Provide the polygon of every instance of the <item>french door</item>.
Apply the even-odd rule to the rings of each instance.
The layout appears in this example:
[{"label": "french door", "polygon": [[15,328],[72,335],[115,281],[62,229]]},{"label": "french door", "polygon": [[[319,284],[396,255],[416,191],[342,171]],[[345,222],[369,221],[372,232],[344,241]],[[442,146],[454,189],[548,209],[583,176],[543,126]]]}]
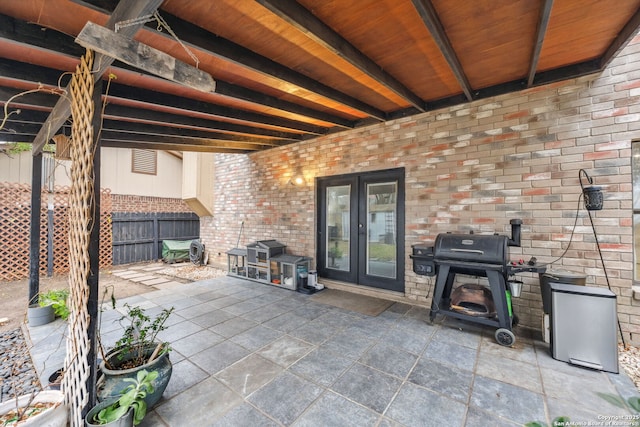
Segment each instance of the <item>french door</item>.
[{"label": "french door", "polygon": [[404,292],[404,168],[382,171],[317,178],[318,198],[318,217],[317,267],[319,276],[366,286]]}]

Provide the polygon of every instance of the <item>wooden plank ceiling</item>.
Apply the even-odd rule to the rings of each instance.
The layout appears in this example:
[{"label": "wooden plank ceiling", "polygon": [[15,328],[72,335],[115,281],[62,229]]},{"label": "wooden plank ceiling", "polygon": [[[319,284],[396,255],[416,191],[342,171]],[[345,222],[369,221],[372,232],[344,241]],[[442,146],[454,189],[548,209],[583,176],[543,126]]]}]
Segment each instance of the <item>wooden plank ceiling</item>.
[{"label": "wooden plank ceiling", "polygon": [[[292,143],[325,134],[601,71],[640,27],[640,0],[189,0],[164,0],[158,13],[168,27],[160,27],[155,17],[140,30],[134,29],[135,39],[209,73],[216,81],[215,93],[205,93],[168,81],[115,61],[104,75],[117,77],[103,88],[105,104],[102,146],[235,153],[246,153]],[[0,132],[0,141],[32,142],[51,112],[76,65],[84,49],[73,41],[88,20],[105,26],[118,3],[114,0],[22,0],[0,2],[0,105],[23,91],[38,88],[47,89],[14,98],[8,109],[20,108],[21,114],[13,114]],[[70,134],[68,120],[58,133]]]}]

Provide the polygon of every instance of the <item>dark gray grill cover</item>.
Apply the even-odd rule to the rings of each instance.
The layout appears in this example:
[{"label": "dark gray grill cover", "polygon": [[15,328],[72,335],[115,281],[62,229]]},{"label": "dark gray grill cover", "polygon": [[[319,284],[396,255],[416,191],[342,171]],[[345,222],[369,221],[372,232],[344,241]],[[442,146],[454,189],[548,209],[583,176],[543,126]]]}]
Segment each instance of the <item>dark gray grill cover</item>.
[{"label": "dark gray grill cover", "polygon": [[438,235],[435,241],[434,252],[434,258],[436,262],[447,261],[447,262],[472,263],[491,264],[505,266],[509,255],[508,250],[508,245],[509,237],[502,235],[453,234],[446,233]]}]

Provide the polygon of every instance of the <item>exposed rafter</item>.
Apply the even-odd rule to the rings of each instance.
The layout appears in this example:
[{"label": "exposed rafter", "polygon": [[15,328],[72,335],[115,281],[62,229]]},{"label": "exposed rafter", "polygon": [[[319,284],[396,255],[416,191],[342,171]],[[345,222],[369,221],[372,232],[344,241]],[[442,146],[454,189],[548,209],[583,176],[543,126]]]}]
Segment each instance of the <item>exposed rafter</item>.
[{"label": "exposed rafter", "polygon": [[404,99],[420,111],[425,111],[424,101],[380,67],[368,57],[337,33],[296,2],[284,0],[255,0],[327,49],[344,59]]},{"label": "exposed rafter", "polygon": [[[41,130],[33,141],[33,154],[39,154],[43,147],[60,128],[64,122],[68,119],[71,113],[71,109],[70,100],[66,97],[60,97],[49,117],[42,127]],[[106,24],[107,28],[114,29],[116,23],[123,21],[134,19],[154,13],[158,8],[162,4],[163,0],[138,0],[134,1],[120,1]],[[98,54],[95,58],[93,63],[98,65],[93,71],[95,80],[99,80],[107,69],[112,63],[114,59],[109,57]],[[141,27],[143,23],[137,23],[125,27],[121,29],[121,34],[125,36],[132,37]]]},{"label": "exposed rafter", "polygon": [[548,23],[551,15],[551,11],[553,4],[553,0],[544,0],[544,1],[540,9],[540,14],[537,26],[536,37],[536,41],[534,46],[530,63],[527,84],[528,87],[532,86],[533,84],[542,47],[547,29]]},{"label": "exposed rafter", "polygon": [[465,74],[462,66],[454,50],[438,17],[437,13],[430,0],[412,0],[415,7],[429,31],[430,31],[435,41],[450,67],[456,78],[464,94],[469,101],[473,99],[472,90],[471,86]]},{"label": "exposed rafter", "polygon": [[604,69],[609,63],[633,37],[637,33],[640,26],[640,7],[618,34],[599,61],[599,65],[600,69]]}]

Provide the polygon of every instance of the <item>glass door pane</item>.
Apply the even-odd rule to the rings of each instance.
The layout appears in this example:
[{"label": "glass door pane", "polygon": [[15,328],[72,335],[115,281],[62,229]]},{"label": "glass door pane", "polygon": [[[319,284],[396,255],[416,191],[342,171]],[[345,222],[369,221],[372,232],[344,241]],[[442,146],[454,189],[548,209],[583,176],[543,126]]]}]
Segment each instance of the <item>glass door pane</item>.
[{"label": "glass door pane", "polygon": [[325,232],[326,240],[326,251],[325,256],[327,269],[346,271],[350,271],[351,215],[351,208],[350,204],[351,192],[351,185],[341,185],[339,186],[329,186],[326,190],[326,228]]},{"label": "glass door pane", "polygon": [[396,181],[366,184],[367,210],[366,215],[367,221],[366,264],[366,275],[396,279],[397,264],[397,183]]}]

